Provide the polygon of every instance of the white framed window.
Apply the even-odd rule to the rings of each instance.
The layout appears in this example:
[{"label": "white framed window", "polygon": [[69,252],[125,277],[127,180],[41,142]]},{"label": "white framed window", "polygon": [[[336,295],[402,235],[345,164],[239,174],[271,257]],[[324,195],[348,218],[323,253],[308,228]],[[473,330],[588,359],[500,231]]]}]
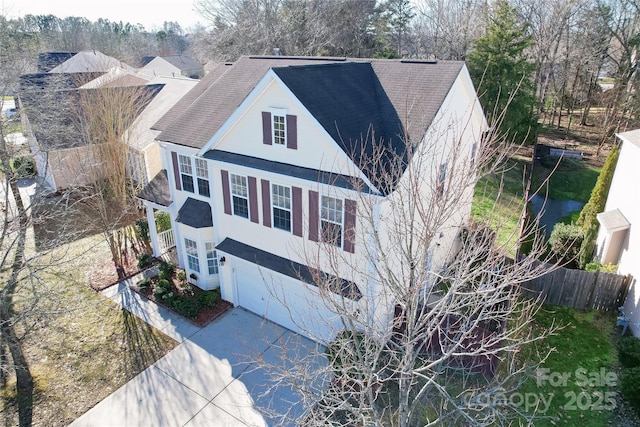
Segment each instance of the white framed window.
[{"label": "white framed window", "polygon": [[188,267],[191,271],[200,272],[199,260],[198,255],[198,250],[196,241],[185,238],[185,249]]},{"label": "white framed window", "polygon": [[234,174],[230,174],[230,183],[232,200],[233,214],[240,217],[249,218],[249,206],[247,182],[247,178],[244,176]]},{"label": "white framed window", "polygon": [[341,248],[343,237],[343,228],[344,216],[343,201],[340,199],[327,196],[322,196],[320,217],[321,241],[332,244]]},{"label": "white framed window", "polygon": [[199,158],[195,158],[195,165],[197,181],[198,192],[201,196],[210,197],[210,192],[209,179],[207,161],[204,159]]},{"label": "white framed window", "polygon": [[275,145],[286,146],[286,115],[282,114],[272,113],[272,128],[273,144]]},{"label": "white framed window", "polygon": [[271,189],[273,227],[290,232],[291,230],[291,220],[292,216],[291,209],[291,188],[289,187],[276,184],[272,184]]},{"label": "white framed window", "polygon": [[191,157],[179,154],[178,157],[180,174],[180,178],[182,186],[182,190],[189,192],[194,193],[193,168],[192,169]]},{"label": "white framed window", "polygon": [[212,242],[205,242],[206,255],[208,272],[209,275],[216,275],[219,273],[218,264],[218,259],[217,254],[215,248],[215,244]]}]

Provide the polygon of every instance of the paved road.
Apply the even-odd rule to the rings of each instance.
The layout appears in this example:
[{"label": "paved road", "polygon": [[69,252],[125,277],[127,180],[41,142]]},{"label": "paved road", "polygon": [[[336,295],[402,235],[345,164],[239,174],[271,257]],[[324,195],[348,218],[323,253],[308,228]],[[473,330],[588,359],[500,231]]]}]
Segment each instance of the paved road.
[{"label": "paved road", "polygon": [[[105,290],[104,295],[182,343],[175,349],[72,423],[74,427],[97,426],[261,426],[273,424],[274,419],[263,416],[256,408],[267,407],[280,413],[290,412],[300,415],[299,397],[293,389],[278,384],[256,360],[281,365],[283,351],[302,357],[308,356],[316,344],[309,340],[240,308],[235,308],[204,328],[199,328],[133,293],[125,283]],[[315,363],[323,363],[324,358],[314,359]]]}]

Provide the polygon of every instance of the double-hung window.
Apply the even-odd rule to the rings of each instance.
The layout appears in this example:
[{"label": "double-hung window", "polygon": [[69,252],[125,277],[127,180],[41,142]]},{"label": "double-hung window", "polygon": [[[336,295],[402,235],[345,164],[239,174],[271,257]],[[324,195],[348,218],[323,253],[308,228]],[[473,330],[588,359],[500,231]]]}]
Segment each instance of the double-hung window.
[{"label": "double-hung window", "polygon": [[276,228],[287,231],[291,231],[291,188],[282,185],[272,184],[272,203],[273,227]]},{"label": "double-hung window", "polygon": [[180,175],[181,182],[183,191],[194,193],[193,168],[192,169],[191,158],[188,156],[182,155],[178,155]]},{"label": "double-hung window", "polygon": [[188,267],[191,271],[200,272],[197,243],[193,240],[185,238],[185,248]]},{"label": "double-hung window", "polygon": [[249,214],[247,180],[245,176],[230,174],[231,194],[232,198],[233,214],[241,217],[248,218]]},{"label": "double-hung window", "polygon": [[195,158],[195,163],[197,180],[198,192],[201,196],[210,197],[210,192],[208,172],[207,161],[199,158]]},{"label": "double-hung window", "polygon": [[206,242],[205,244],[207,264],[208,268],[208,275],[215,275],[219,273],[218,266],[218,259],[217,254],[215,250],[215,244],[212,242]]},{"label": "double-hung window", "polygon": [[284,115],[272,114],[272,121],[273,143],[274,145],[278,145],[285,146],[286,144],[286,116]]},{"label": "double-hung window", "polygon": [[321,240],[339,247],[342,246],[343,220],[343,200],[327,196],[322,196],[320,217],[321,221]]}]

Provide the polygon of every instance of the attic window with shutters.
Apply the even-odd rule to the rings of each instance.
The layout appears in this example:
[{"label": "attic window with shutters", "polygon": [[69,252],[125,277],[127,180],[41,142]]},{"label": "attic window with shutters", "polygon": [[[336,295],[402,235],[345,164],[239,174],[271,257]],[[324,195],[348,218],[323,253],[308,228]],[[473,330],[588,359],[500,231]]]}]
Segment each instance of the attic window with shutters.
[{"label": "attic window with shutters", "polygon": [[262,124],[263,144],[268,145],[273,145],[283,147],[290,149],[297,149],[297,116],[288,114],[286,109],[280,108],[270,108],[269,111],[262,111]]},{"label": "attic window with shutters", "polygon": [[272,127],[273,131],[273,144],[276,145],[286,146],[286,116],[277,115],[273,114],[272,117],[273,123]]}]

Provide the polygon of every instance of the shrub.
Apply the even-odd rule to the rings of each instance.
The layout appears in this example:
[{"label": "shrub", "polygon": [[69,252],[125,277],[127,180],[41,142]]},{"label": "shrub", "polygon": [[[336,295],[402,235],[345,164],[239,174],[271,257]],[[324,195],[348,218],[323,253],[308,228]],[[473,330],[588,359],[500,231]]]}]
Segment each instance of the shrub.
[{"label": "shrub", "polygon": [[172,277],[175,271],[175,266],[173,263],[164,261],[159,264],[159,272],[164,272],[167,278]]},{"label": "shrub", "polygon": [[148,254],[143,252],[144,253],[139,253],[137,257],[138,263],[137,262],[138,268],[143,268],[151,264],[153,258],[152,256]]},{"label": "shrub", "polygon": [[184,295],[192,296],[194,295],[193,286],[185,281],[183,283],[182,281],[179,285],[180,290],[182,291]]},{"label": "shrub", "polygon": [[164,294],[165,294],[169,291],[167,289],[159,286],[156,286],[154,290],[153,291],[153,295],[156,300],[161,300]]},{"label": "shrub", "polygon": [[215,289],[217,290],[205,291],[203,292],[198,295],[198,300],[203,306],[212,307],[216,304],[219,297],[219,290]]},{"label": "shrub", "polygon": [[158,284],[157,282],[156,288],[161,288],[165,290],[165,291],[169,291],[171,287],[171,285],[169,281],[165,279],[159,279]]},{"label": "shrub", "polygon": [[160,233],[168,230],[171,229],[171,222],[170,215],[165,212],[159,211],[155,213],[155,217],[157,232]]},{"label": "shrub", "polygon": [[186,276],[186,272],[183,270],[179,270],[176,274],[176,278],[181,282],[186,282],[187,277]]},{"label": "shrub", "polygon": [[136,285],[138,288],[139,289],[146,289],[150,287],[151,286],[151,282],[149,278],[145,278],[137,282]]},{"label": "shrub", "polygon": [[200,309],[200,305],[198,301],[192,298],[187,297],[183,296],[177,296],[173,299],[172,306],[178,313],[188,318],[193,318],[197,317]]},{"label": "shrub", "polygon": [[170,291],[163,293],[161,296],[163,303],[172,308],[174,300],[179,296],[174,293],[175,292]]},{"label": "shrub", "polygon": [[160,270],[159,269],[158,275],[158,279],[161,280],[168,280],[172,277],[168,275],[166,271]]},{"label": "shrub", "polygon": [[604,211],[605,206],[610,186],[618,159],[619,151],[617,147],[614,147],[608,156],[592,191],[590,199],[581,211],[577,224],[582,227],[584,238],[580,252],[579,264],[583,268],[593,256],[598,227],[597,214]]},{"label": "shrub", "polygon": [[584,269],[587,271],[592,272],[601,271],[607,273],[616,273],[617,271],[617,265],[611,264],[611,263],[604,265],[602,265],[599,260],[594,260],[589,263],[585,265]]},{"label": "shrub", "polygon": [[640,339],[631,336],[621,338],[617,345],[618,353],[618,357],[620,362],[623,366],[627,368],[640,367]]},{"label": "shrub", "polygon": [[621,391],[623,396],[637,412],[640,412],[640,367],[635,367],[623,371],[621,381]]},{"label": "shrub", "polygon": [[580,226],[569,224],[557,223],[554,227],[549,240],[549,244],[554,255],[557,261],[570,266],[574,266],[578,263],[576,262],[583,240],[583,233]]},{"label": "shrub", "polygon": [[36,167],[36,163],[33,157],[29,155],[21,155],[13,158],[13,169],[18,178],[25,178],[32,177],[37,175]]}]

